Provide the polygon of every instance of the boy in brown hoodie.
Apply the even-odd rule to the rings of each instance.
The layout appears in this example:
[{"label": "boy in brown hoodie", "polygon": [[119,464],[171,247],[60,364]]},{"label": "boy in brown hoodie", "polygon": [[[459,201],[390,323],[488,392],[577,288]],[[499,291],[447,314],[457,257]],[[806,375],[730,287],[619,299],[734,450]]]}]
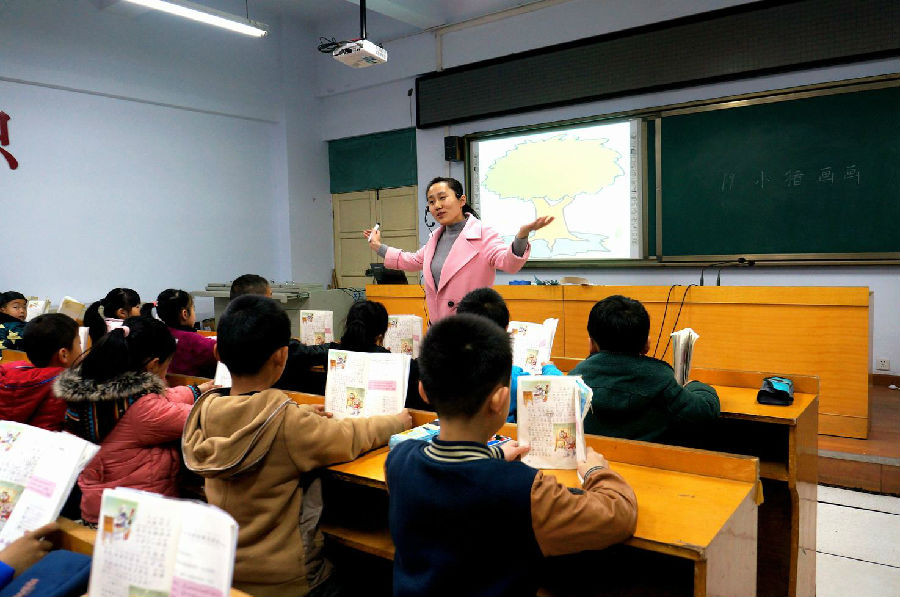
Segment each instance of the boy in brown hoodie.
[{"label": "boy in brown hoodie", "polygon": [[332,589],[331,566],[322,555],[322,537],[318,527],[321,506],[321,483],[310,472],[318,468],[354,459],[363,452],[386,444],[391,435],[411,427],[411,418],[407,411],[394,415],[365,418],[335,420],[321,407],[295,404],[285,393],[272,387],[284,370],[290,337],[290,320],[278,303],[262,296],[246,295],[233,300],[221,318],[218,329],[217,357],[227,366],[232,376],[232,387],[210,390],[198,399],[183,429],[182,447],[187,467],[204,477],[207,500],[231,514],[240,526],[233,585],[257,597],[296,596],[326,594]]}]

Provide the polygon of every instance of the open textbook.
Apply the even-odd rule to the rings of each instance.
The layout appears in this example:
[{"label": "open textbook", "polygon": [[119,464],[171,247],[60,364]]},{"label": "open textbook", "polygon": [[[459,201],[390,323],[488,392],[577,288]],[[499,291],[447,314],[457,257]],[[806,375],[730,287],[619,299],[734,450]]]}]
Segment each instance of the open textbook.
[{"label": "open textbook", "polygon": [[576,469],[578,460],[585,460],[585,450],[583,420],[592,398],[592,391],[582,380],[580,376],[523,376],[518,378],[517,397],[518,441],[532,448],[522,459],[524,463],[537,468],[560,469]]},{"label": "open textbook", "polygon": [[511,321],[508,326],[508,331],[511,337],[513,345],[513,365],[520,367],[525,371],[531,374],[540,374],[544,363],[549,362],[556,330],[558,323],[558,319],[550,318],[541,323]]},{"label": "open textbook", "polygon": [[673,367],[676,380],[682,386],[686,384],[689,379],[693,347],[699,335],[690,328],[685,328],[671,334],[673,350]]},{"label": "open textbook", "polygon": [[410,366],[410,355],[387,353],[365,353],[334,349],[330,349],[328,355],[328,364],[325,397],[325,409],[337,418],[391,414],[399,413],[405,405]]},{"label": "open textbook", "polygon": [[90,597],[119,597],[123,596],[160,597],[168,596],[225,597],[230,594],[237,542],[238,526],[232,517],[217,507],[203,503],[164,497],[160,495],[128,488],[104,489],[94,550],[88,593]]},{"label": "open textbook", "polygon": [[414,315],[393,315],[388,317],[388,327],[384,339],[383,346],[393,353],[410,355],[414,360],[418,358],[422,336],[423,322],[421,317]]},{"label": "open textbook", "polygon": [[67,315],[76,320],[80,320],[83,318],[86,308],[85,304],[71,297],[67,296],[60,300],[57,312]]},{"label": "open textbook", "polygon": [[333,312],[326,310],[301,310],[300,337],[300,342],[306,345],[320,345],[332,342],[334,341],[333,328]]},{"label": "open textbook", "polygon": [[26,314],[26,321],[30,321],[38,316],[48,313],[50,308],[50,299],[43,299],[31,298],[27,301]]},{"label": "open textbook", "polygon": [[0,421],[0,550],[27,532],[56,520],[79,474],[99,450],[98,446],[67,433],[53,432],[23,424],[9,421]]}]

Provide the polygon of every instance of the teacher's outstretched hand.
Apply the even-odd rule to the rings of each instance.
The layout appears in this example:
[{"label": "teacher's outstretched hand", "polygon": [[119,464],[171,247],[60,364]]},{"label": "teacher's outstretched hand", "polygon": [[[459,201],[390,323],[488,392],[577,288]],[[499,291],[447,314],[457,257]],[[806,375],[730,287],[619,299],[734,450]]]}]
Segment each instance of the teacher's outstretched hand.
[{"label": "teacher's outstretched hand", "polygon": [[527,239],[530,233],[536,231],[545,227],[554,221],[554,216],[541,216],[532,222],[522,226],[516,236],[519,239]]}]

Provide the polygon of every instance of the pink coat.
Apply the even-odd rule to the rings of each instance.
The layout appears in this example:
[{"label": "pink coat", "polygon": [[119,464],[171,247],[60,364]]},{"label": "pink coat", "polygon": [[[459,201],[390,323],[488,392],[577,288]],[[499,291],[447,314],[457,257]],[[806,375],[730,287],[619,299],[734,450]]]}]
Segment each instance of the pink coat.
[{"label": "pink coat", "polygon": [[484,225],[476,218],[470,215],[460,235],[454,243],[441,271],[440,284],[436,289],[431,271],[431,264],[437,243],[443,230],[442,226],[433,231],[427,243],[415,253],[404,252],[394,248],[388,248],[384,261],[387,268],[409,271],[424,271],[424,286],[429,318],[432,323],[455,313],[457,304],[468,292],[477,288],[493,286],[497,268],[508,273],[516,273],[523,267],[530,254],[530,244],[522,258],[512,252],[511,243],[505,243],[493,229]]}]

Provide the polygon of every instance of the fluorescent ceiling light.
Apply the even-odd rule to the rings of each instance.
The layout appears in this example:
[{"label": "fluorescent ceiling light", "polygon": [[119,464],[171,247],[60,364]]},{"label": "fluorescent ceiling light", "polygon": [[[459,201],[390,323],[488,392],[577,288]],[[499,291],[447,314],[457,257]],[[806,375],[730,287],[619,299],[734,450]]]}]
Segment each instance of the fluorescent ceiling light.
[{"label": "fluorescent ceiling light", "polygon": [[230,30],[236,32],[256,37],[261,37],[268,34],[264,24],[186,1],[175,2],[171,0],[125,0],[131,3]]}]

